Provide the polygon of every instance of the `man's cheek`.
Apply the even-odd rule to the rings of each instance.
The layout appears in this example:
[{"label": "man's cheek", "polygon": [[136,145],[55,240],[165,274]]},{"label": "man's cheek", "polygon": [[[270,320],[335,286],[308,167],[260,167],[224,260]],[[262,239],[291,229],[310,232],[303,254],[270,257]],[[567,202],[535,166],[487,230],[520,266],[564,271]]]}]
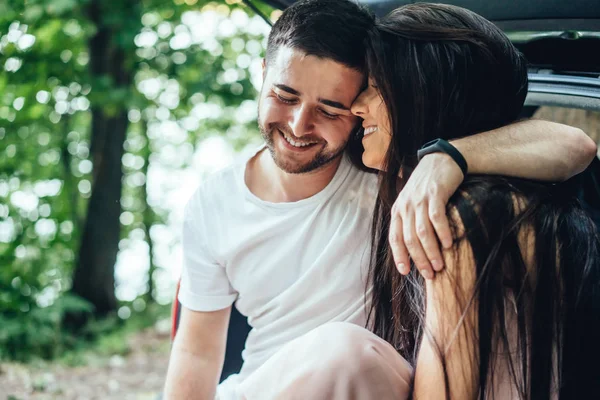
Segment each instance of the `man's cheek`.
[{"label": "man's cheek", "polygon": [[286,113],[285,114],[285,110],[272,99],[267,97],[267,98],[263,100],[261,105],[260,112],[263,118],[272,120],[275,119],[284,118]]},{"label": "man's cheek", "polygon": [[351,132],[355,131],[360,123],[361,119],[357,117],[353,116],[342,116],[335,120],[330,122],[331,128],[337,131],[342,132]]}]

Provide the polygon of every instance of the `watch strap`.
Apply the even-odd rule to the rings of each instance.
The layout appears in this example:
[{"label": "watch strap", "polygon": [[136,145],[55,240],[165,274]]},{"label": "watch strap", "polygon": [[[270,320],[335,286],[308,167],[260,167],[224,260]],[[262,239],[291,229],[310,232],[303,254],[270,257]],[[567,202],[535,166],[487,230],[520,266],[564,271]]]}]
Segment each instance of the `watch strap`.
[{"label": "watch strap", "polygon": [[441,152],[446,154],[450,156],[460,168],[464,176],[466,177],[468,169],[467,163],[465,159],[459,151],[451,144],[447,141],[443,139],[436,139],[429,142],[424,145],[418,150],[417,155],[419,161],[426,155],[432,153]]}]

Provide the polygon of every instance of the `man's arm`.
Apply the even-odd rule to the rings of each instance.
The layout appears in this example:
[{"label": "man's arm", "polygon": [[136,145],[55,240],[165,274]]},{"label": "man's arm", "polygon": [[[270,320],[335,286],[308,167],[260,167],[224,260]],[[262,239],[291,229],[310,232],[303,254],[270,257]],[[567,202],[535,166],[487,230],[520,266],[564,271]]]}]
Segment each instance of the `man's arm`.
[{"label": "man's arm", "polygon": [[231,310],[231,306],[224,309],[212,312],[198,312],[182,307],[180,323],[171,353],[164,393],[164,400],[186,400],[191,399],[214,400],[219,378],[223,366],[227,332]]},{"label": "man's arm", "polygon": [[[596,154],[596,144],[580,129],[552,122],[537,120],[527,120],[490,131],[456,140],[450,142],[462,153],[468,164],[469,173],[501,175],[548,181],[560,181],[565,180],[583,171],[591,162]],[[461,170],[448,154],[434,153],[425,156],[418,164],[392,208],[389,241],[398,270],[403,274],[407,274],[410,268],[409,255],[425,278],[432,279],[435,271],[442,270],[443,264],[439,243],[446,249],[451,245],[452,239],[446,214],[446,204],[464,178]]]},{"label": "man's arm", "polygon": [[597,148],[593,140],[586,135],[583,131],[577,128],[553,122],[538,120],[526,120],[487,132],[452,141],[451,142],[464,156],[469,167],[469,173],[501,175],[548,181],[563,181],[583,171],[591,162],[596,154]]}]

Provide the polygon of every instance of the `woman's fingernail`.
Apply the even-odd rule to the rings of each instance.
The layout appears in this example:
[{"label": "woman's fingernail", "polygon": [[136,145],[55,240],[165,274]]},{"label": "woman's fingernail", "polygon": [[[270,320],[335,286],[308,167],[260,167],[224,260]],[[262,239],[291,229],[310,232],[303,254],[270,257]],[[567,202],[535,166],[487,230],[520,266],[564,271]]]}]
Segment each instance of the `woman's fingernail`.
[{"label": "woman's fingernail", "polygon": [[406,267],[404,263],[399,263],[398,265],[397,263],[397,268],[400,273],[402,274],[406,274],[406,270],[405,272]]},{"label": "woman's fingernail", "polygon": [[441,271],[443,268],[443,263],[439,260],[433,260],[432,263],[433,267],[435,271]]},{"label": "woman's fingernail", "polygon": [[446,239],[442,244],[444,248],[449,249],[452,245],[452,240],[448,239]]},{"label": "woman's fingernail", "polygon": [[429,280],[433,279],[433,274],[431,270],[427,269],[422,269],[421,272],[422,276],[426,279]]}]

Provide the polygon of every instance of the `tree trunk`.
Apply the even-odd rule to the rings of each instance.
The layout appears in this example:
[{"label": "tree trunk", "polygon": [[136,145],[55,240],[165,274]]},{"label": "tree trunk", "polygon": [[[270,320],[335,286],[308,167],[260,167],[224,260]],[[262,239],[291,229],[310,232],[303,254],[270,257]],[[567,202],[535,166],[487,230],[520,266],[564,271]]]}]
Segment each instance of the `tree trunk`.
[{"label": "tree trunk", "polygon": [[[117,309],[117,303],[115,292],[114,265],[115,265],[120,237],[120,225],[122,182],[122,159],[128,123],[127,110],[124,104],[116,104],[117,110],[109,114],[103,105],[92,104],[92,116],[90,152],[93,164],[93,174],[92,191],[83,230],[76,268],[74,272],[72,289],[73,293],[91,302],[95,308],[94,314],[101,316]],[[96,25],[98,31],[89,41],[90,69],[93,80],[108,77],[114,88],[130,88],[133,72],[127,62],[125,52],[116,43],[117,32],[105,23],[107,8],[100,0],[92,0],[89,4],[89,16]]]},{"label": "tree trunk", "polygon": [[80,234],[83,221],[80,215],[78,206],[80,199],[76,182],[72,173],[71,168],[72,157],[68,150],[69,141],[68,143],[66,132],[69,132],[69,118],[68,114],[61,117],[61,128],[64,133],[65,131],[61,145],[61,157],[64,173],[63,179],[65,196],[63,200],[66,206],[68,207],[73,225],[72,238],[79,243],[78,239]]},{"label": "tree trunk", "polygon": [[152,151],[151,144],[151,140],[147,133],[147,121],[142,120],[142,134],[146,141],[146,144],[142,150],[142,156],[144,160],[144,165],[141,172],[143,172],[145,177],[145,182],[142,186],[141,191],[141,198],[143,199],[145,207],[143,213],[143,222],[149,254],[148,285],[148,289],[145,296],[146,302],[148,304],[154,303],[154,275],[157,269],[154,257],[154,247],[150,232],[157,219],[154,211],[148,202],[148,177],[150,160]]}]

